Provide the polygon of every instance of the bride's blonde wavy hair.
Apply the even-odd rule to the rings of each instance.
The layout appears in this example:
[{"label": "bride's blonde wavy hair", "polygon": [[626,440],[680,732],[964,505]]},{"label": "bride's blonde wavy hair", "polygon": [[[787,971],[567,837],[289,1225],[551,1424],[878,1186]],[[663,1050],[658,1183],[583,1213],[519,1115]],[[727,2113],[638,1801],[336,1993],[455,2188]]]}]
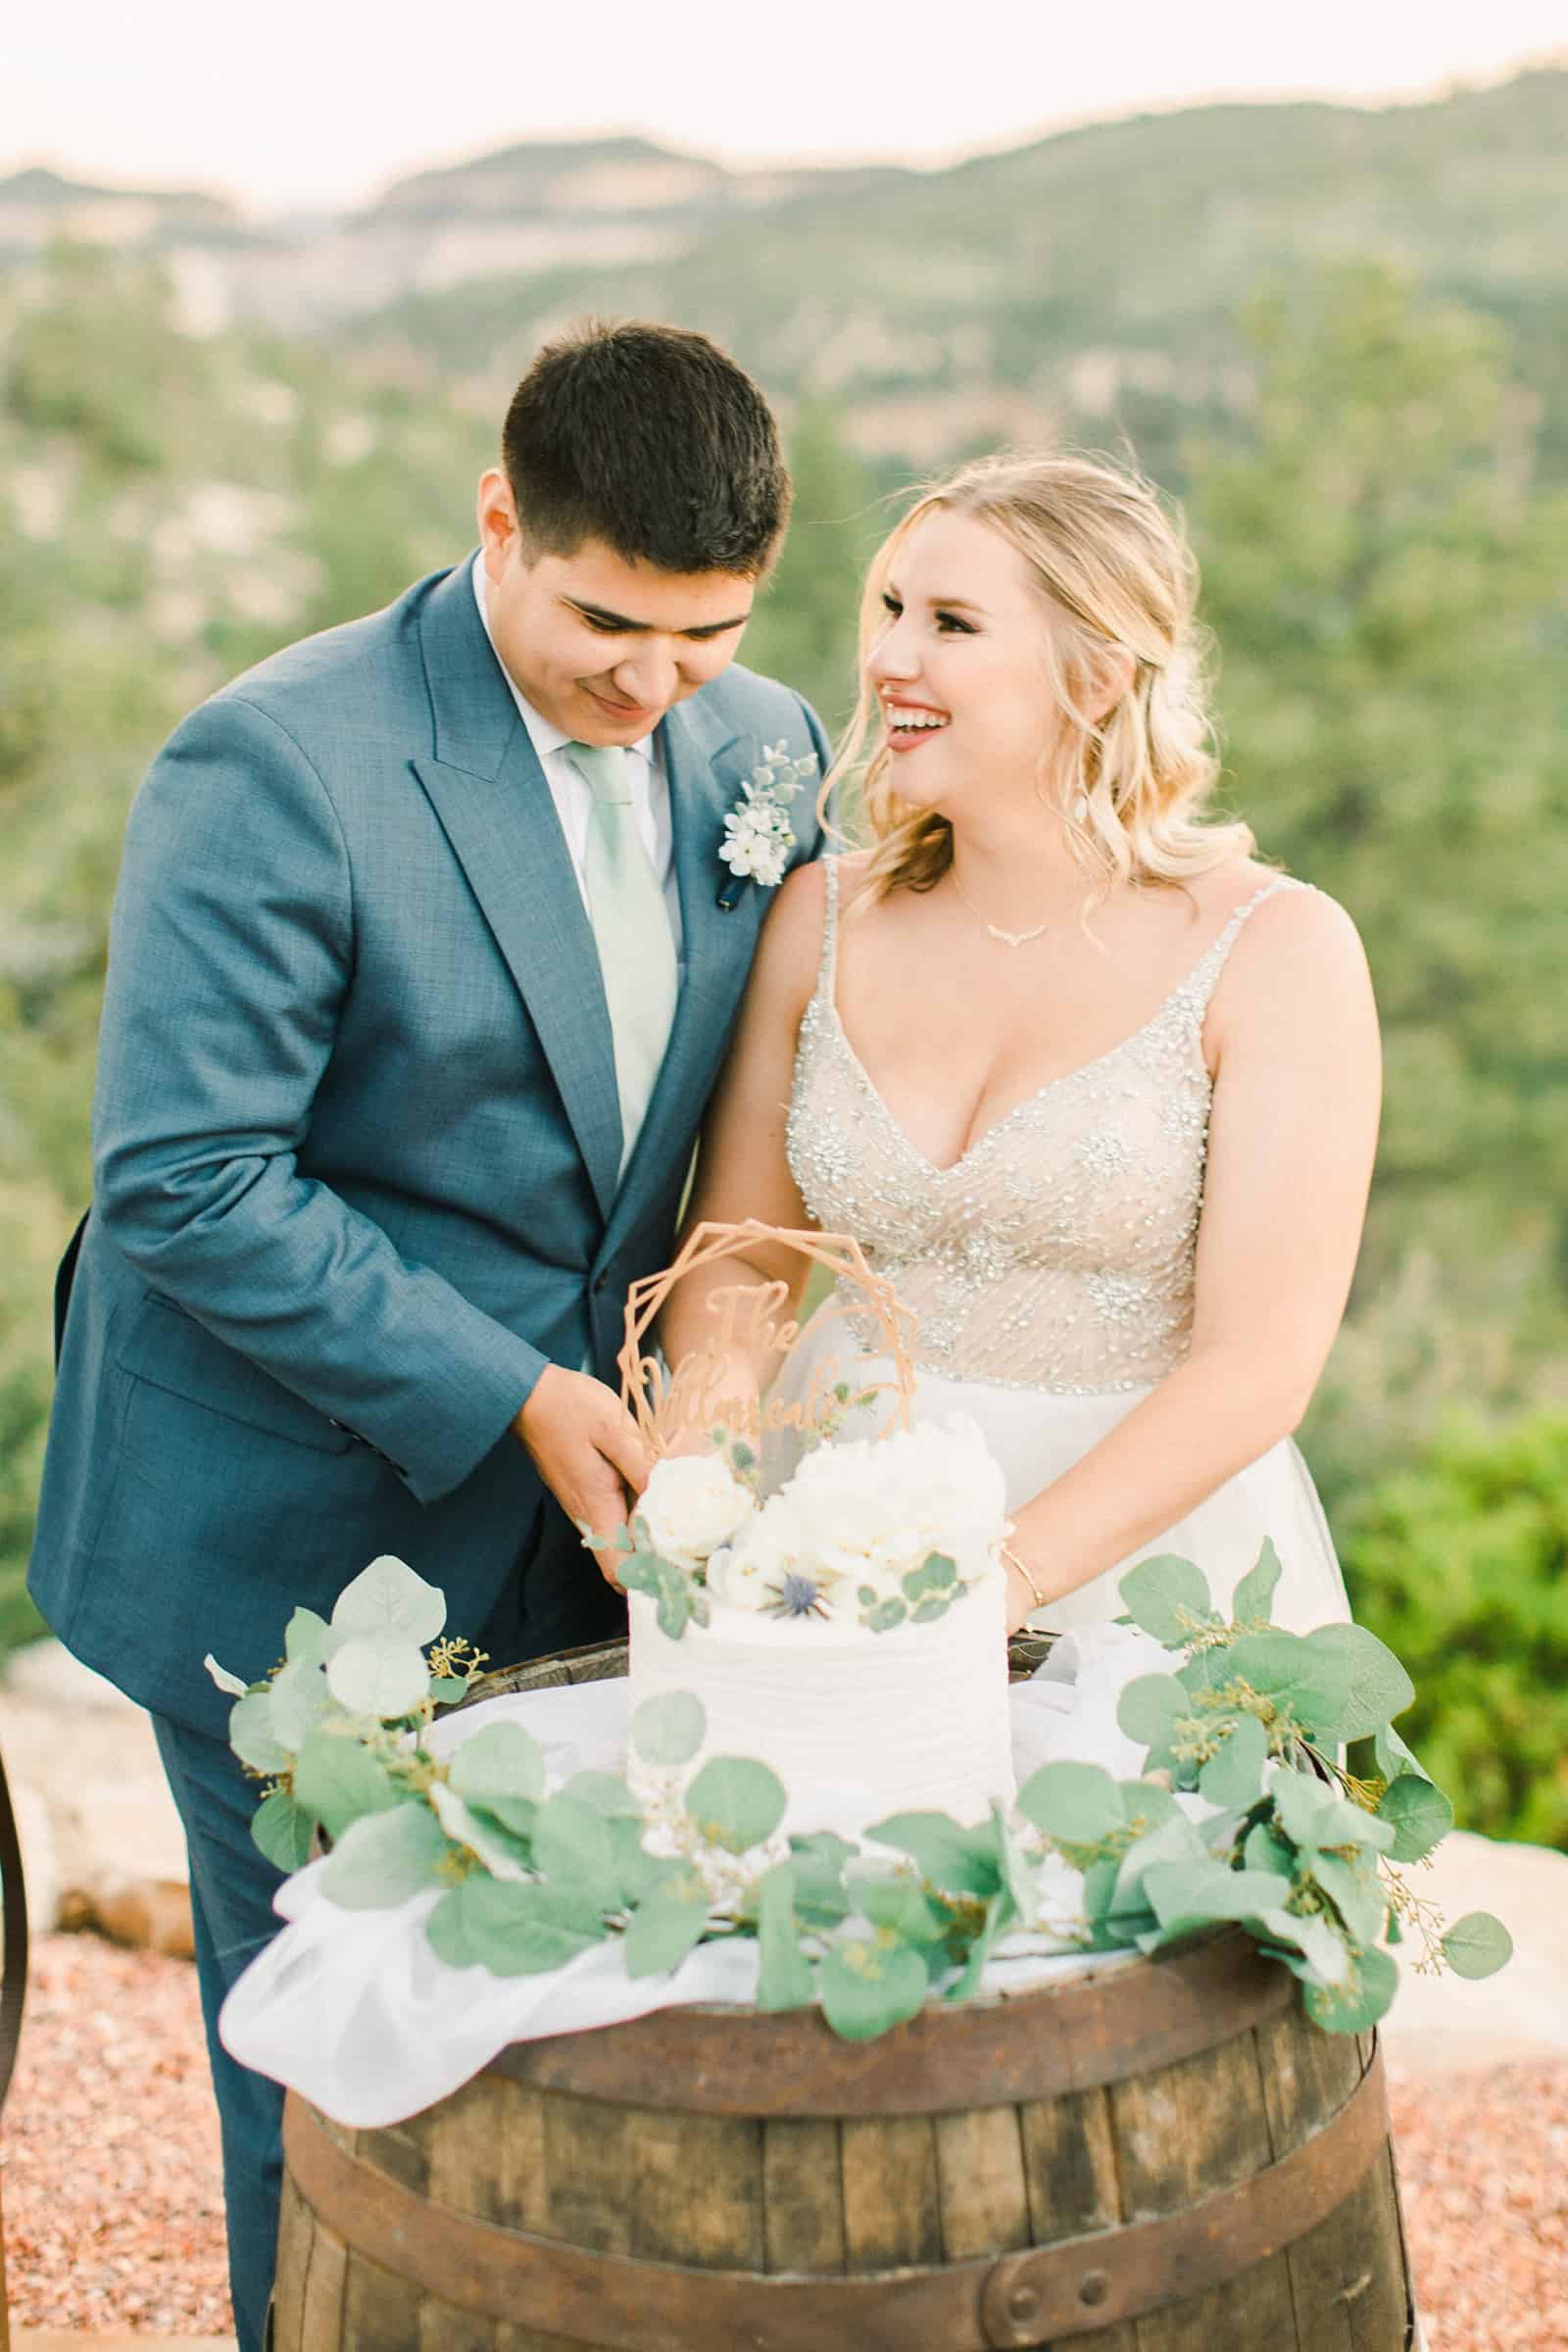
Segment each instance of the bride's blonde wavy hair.
[{"label": "bride's blonde wavy hair", "polygon": [[[1179,524],[1170,518],[1152,483],[1108,462],[1077,455],[1008,455],[978,459],[925,491],[889,535],[870,565],[859,616],[859,702],[824,787],[822,807],[858,768],[881,712],[866,665],[888,623],[882,597],[893,563],[918,521],[938,508],[971,515],[1005,538],[1029,566],[1054,624],[1040,633],[1045,680],[1064,723],[1048,779],[1075,856],[1104,895],[1117,881],[1178,885],[1255,846],[1246,824],[1200,819],[1218,777],[1204,669],[1208,639],[1196,620],[1198,568]],[[890,782],[891,757],[884,737],[863,766],[858,796],[869,857],[858,895],[875,901],[895,889],[931,890],[952,865],[954,834],[946,816],[903,801]],[[1093,710],[1131,659],[1131,674],[1108,707]]]}]

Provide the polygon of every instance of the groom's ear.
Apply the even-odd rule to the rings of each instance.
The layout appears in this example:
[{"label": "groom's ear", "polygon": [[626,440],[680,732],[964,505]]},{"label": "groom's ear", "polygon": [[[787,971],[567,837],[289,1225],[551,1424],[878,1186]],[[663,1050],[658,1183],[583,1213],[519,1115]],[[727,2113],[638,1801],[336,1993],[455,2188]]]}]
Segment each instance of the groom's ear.
[{"label": "groom's ear", "polygon": [[514,492],[505,470],[492,466],[481,475],[477,495],[477,522],[488,577],[497,578],[503,564],[515,554],[521,535]]}]

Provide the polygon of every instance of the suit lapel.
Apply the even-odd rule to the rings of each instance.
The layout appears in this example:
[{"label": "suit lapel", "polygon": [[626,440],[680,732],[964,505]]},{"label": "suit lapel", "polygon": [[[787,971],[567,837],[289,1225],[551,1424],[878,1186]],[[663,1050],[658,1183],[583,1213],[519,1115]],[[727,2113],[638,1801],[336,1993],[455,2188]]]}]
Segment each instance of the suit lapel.
[{"label": "suit lapel", "polygon": [[416,758],[413,763],[528,1009],[589,1173],[602,1214],[609,1218],[615,1189],[622,1141],[612,1036],[594,941],[546,778],[477,613],[466,562],[433,589],[420,615],[420,631],[434,724],[434,756]]}]

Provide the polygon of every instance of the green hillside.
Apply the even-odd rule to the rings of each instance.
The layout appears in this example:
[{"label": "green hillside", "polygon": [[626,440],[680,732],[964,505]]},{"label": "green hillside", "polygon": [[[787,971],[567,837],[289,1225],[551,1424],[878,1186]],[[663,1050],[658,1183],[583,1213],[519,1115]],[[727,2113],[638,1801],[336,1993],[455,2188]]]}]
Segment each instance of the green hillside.
[{"label": "green hillside", "polygon": [[840,404],[853,441],[889,465],[925,464],[1004,427],[1102,440],[1127,433],[1147,462],[1169,471],[1194,421],[1245,415],[1254,388],[1242,313],[1260,287],[1308,283],[1319,267],[1375,259],[1507,322],[1523,376],[1547,402],[1544,453],[1556,470],[1568,466],[1568,397],[1561,364],[1568,298],[1568,70],[1552,69],[1433,103],[1366,111],[1321,104],[1198,108],[1057,134],[1017,151],[845,192],[832,187],[718,221],[695,249],[660,264],[476,281],[404,303],[355,330],[355,347],[417,357],[447,377],[493,387],[516,373],[543,327],[581,308],[673,318],[715,333],[781,393],[810,392]]}]

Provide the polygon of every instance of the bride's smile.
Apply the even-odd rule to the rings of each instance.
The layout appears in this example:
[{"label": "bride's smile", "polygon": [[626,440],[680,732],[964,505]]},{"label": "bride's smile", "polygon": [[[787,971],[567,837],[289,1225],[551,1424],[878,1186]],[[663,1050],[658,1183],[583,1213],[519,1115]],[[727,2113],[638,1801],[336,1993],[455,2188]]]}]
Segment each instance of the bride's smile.
[{"label": "bride's smile", "polygon": [[969,515],[939,509],[920,518],[898,548],[881,595],[886,620],[866,666],[880,708],[889,753],[898,762],[896,789],[901,797],[962,822],[982,801],[990,816],[1010,802],[1029,805],[1039,832],[1035,783],[1054,738],[1049,679],[1041,657],[1042,600],[1021,558],[998,533]]}]

